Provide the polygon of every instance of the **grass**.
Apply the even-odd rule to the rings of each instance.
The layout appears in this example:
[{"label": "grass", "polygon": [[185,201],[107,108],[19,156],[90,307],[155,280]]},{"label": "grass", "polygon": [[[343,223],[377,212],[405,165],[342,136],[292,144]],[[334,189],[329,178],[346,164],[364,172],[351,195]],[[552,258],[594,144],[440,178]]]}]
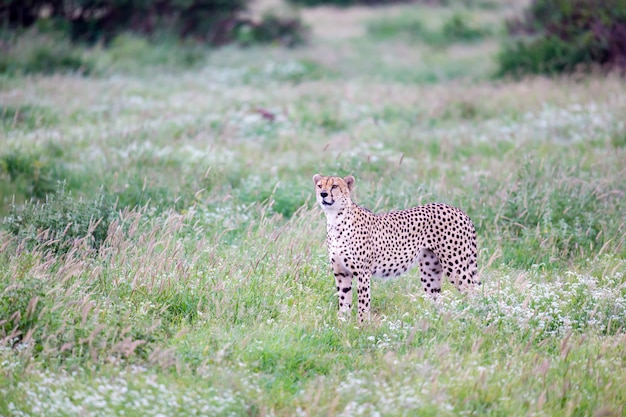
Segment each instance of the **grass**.
[{"label": "grass", "polygon": [[397,16],[375,19],[370,22],[367,29],[369,34],[374,38],[382,40],[393,39],[403,36],[414,42],[421,42],[433,47],[445,47],[457,43],[471,43],[479,41],[491,35],[491,30],[486,27],[482,27],[473,22],[472,15],[465,13],[456,12],[444,20],[438,28],[429,28],[419,13],[404,14]]},{"label": "grass", "polygon": [[[141,66],[148,52],[133,63],[87,77],[68,74],[37,76],[14,74],[0,78],[0,204],[3,221],[0,238],[0,415],[133,415],[371,416],[436,415],[621,416],[625,411],[626,248],[624,215],[625,83],[619,76],[491,81],[495,53],[492,37],[451,44],[441,52],[399,36],[382,41],[365,30],[381,11],[358,9],[325,16],[345,19],[345,32],[366,35],[331,39],[313,28],[313,44],[303,49],[225,48],[208,53],[206,63],[170,72],[166,65]],[[473,295],[459,294],[447,283],[437,304],[422,296],[416,271],[392,281],[373,281],[372,321],[363,327],[337,318],[334,287],[326,256],[324,217],[314,203],[311,176],[318,173],[356,176],[355,200],[374,211],[398,209],[438,200],[459,206],[469,214],[478,229],[481,290]],[[505,3],[480,10],[481,21],[502,21]],[[456,10],[432,7],[427,11],[444,23]],[[413,5],[386,8],[390,15],[416,13]],[[104,63],[114,52],[91,51],[94,62]],[[108,209],[95,239],[94,219],[104,207]],[[325,10],[316,9],[311,12],[317,21]]]}]

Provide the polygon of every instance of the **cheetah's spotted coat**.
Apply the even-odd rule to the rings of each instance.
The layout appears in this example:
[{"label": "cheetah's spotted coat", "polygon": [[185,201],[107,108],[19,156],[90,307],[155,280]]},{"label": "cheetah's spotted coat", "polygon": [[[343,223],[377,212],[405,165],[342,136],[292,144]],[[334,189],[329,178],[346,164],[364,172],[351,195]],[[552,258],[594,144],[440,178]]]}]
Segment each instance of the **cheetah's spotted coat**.
[{"label": "cheetah's spotted coat", "polygon": [[469,217],[458,208],[439,203],[428,204],[400,211],[376,214],[355,204],[351,199],[350,193],[355,181],[354,177],[325,177],[318,174],[312,178],[315,184],[317,200],[327,217],[327,243],[331,264],[336,281],[340,314],[349,314],[352,303],[352,284],[354,277],[357,281],[359,323],[369,318],[370,306],[370,280],[371,276],[384,277],[396,277],[418,264],[424,291],[435,297],[441,290],[441,276],[445,273],[451,283],[460,290],[479,283],[477,275],[477,253],[475,228]]}]

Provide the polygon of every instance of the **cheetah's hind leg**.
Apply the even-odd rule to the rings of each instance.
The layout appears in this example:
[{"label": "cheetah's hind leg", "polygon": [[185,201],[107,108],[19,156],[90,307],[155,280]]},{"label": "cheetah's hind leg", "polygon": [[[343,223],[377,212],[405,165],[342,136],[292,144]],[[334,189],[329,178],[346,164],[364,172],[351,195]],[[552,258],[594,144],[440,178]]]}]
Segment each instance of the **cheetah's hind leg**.
[{"label": "cheetah's hind leg", "polygon": [[418,257],[418,261],[421,277],[422,286],[426,294],[432,295],[430,296],[436,299],[441,291],[443,268],[439,258],[433,251],[427,248],[423,248],[420,252]]}]

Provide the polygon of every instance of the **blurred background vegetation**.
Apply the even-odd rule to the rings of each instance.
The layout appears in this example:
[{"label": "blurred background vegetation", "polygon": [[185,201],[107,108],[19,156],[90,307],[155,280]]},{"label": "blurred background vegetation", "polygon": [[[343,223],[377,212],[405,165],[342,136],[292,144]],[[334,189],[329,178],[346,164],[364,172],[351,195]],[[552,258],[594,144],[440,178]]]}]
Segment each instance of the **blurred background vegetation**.
[{"label": "blurred background vegetation", "polygon": [[[355,5],[377,6],[393,3],[408,3],[396,0],[287,0],[281,7],[269,10],[259,17],[250,13],[251,0],[32,0],[4,0],[0,5],[0,22],[2,29],[0,36],[0,74],[46,73],[68,71],[89,74],[99,70],[93,50],[105,50],[108,61],[121,62],[129,58],[138,58],[151,65],[172,66],[191,66],[202,60],[204,48],[228,44],[247,46],[257,43],[272,43],[290,47],[307,44],[310,30],[300,17],[299,8],[324,5],[343,7]],[[605,69],[626,69],[626,0],[532,0],[523,14],[508,20],[498,58],[499,68],[494,76],[522,76],[529,73],[552,74]],[[493,35],[492,28],[478,26],[467,13],[458,12],[449,18],[438,32],[430,30],[425,22],[406,15],[370,24],[370,34],[379,38],[402,36],[421,39],[432,46],[443,46],[460,40],[469,42]],[[488,8],[497,6],[489,0],[439,0],[434,3],[471,8]],[[158,44],[160,49],[149,48]],[[425,0],[416,3],[433,3]]]},{"label": "blurred background vegetation", "polygon": [[[243,48],[263,43],[295,49],[310,42],[310,29],[301,17],[301,7],[334,6],[376,7],[393,2],[381,0],[289,0],[259,14],[251,0],[6,0],[0,4],[0,75],[7,78],[31,74],[72,73],[96,78],[114,72],[133,72],[140,68],[186,69],[200,65],[215,48],[226,45]],[[434,25],[424,7],[425,0],[412,13],[384,14],[367,21],[362,42],[374,44],[400,38],[409,46],[422,44],[433,51],[490,40],[498,45],[496,64],[490,78],[521,77],[530,74],[556,75],[563,73],[625,71],[626,67],[626,0],[531,0],[522,12],[508,19],[503,27],[478,18],[474,10],[489,10],[502,6],[494,0],[439,0],[436,5],[449,7]],[[72,237],[86,234],[96,226],[91,222],[95,217],[104,219],[98,230],[105,229],[115,208],[140,207],[150,203],[157,211],[172,208],[183,210],[193,205],[199,189],[211,189],[215,183],[228,184],[234,190],[247,188],[239,182],[251,168],[238,165],[204,179],[193,178],[175,186],[164,180],[148,187],[142,178],[154,172],[148,171],[132,177],[121,187],[119,177],[105,181],[90,171],[84,172],[72,164],[71,150],[50,141],[29,148],[7,147],[0,150],[0,215],[9,215],[3,222],[5,227],[26,242],[37,243],[40,231],[48,229],[57,234],[65,233],[68,222],[76,229]],[[384,67],[384,57],[374,57],[371,51],[364,53],[368,60],[352,66],[348,52],[340,59],[347,62],[332,68],[320,62],[305,59],[274,67],[257,67],[232,75],[245,84],[265,77],[297,84],[303,79],[315,80],[342,71],[347,78],[353,78],[362,68],[379,76],[390,70],[394,81],[424,83],[467,75],[469,71],[460,60],[442,70],[428,66],[427,70],[417,71],[413,67]],[[58,112],[53,107],[36,104],[0,104],[0,128],[6,132],[16,130],[53,129],[60,124]],[[329,135],[344,130],[350,122],[337,116],[339,104],[323,102],[319,109],[303,103],[295,103],[291,116]],[[273,200],[273,210],[288,218],[305,202],[305,196],[269,186],[263,188],[253,184],[236,196],[242,203]],[[466,100],[449,107],[428,123],[441,124],[450,119],[471,120],[500,110],[481,109],[475,102]],[[515,196],[509,196],[510,210],[505,217],[536,228],[542,216],[514,206]],[[381,110],[375,120],[390,121],[417,117],[389,108]],[[260,108],[253,111],[271,122],[281,115],[281,110]],[[599,235],[600,226],[590,221],[579,227]],[[209,124],[216,133],[225,128],[222,121]],[[616,135],[612,142],[614,146],[623,146],[624,136]],[[65,213],[85,212],[85,217],[70,219]],[[562,201],[581,195],[580,190],[572,190]],[[271,136],[279,120],[262,133]],[[562,224],[574,224],[578,219],[557,219]],[[185,133],[164,131],[163,135],[176,137]],[[529,192],[518,197],[521,202],[529,201]],[[578,212],[585,213],[588,207],[582,205]],[[360,48],[363,44],[353,43],[350,48]],[[71,119],[83,117],[79,111]],[[559,195],[546,192],[552,198]]]}]

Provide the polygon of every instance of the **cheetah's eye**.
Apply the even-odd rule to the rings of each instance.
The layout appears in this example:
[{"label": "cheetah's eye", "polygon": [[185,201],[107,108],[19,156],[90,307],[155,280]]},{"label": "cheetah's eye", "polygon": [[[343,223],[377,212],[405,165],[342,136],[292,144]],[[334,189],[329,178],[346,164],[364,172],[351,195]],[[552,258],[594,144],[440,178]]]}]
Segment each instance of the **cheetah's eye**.
[{"label": "cheetah's eye", "polygon": [[321,184],[317,184],[317,187],[321,189],[322,188]]},{"label": "cheetah's eye", "polygon": [[334,183],[331,188],[332,189],[336,189],[337,187],[336,183],[335,185]]}]

